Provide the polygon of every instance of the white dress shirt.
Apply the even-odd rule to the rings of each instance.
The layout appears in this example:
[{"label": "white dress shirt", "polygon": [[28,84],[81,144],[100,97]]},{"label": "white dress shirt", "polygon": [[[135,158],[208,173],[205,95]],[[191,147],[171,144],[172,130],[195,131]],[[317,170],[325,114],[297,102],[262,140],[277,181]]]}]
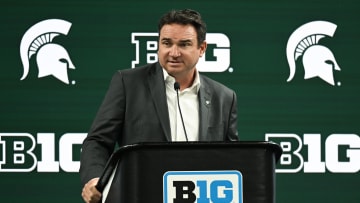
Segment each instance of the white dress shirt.
[{"label": "white dress shirt", "polygon": [[[188,141],[199,141],[199,106],[198,93],[200,86],[200,81],[198,72],[196,70],[196,75],[192,86],[181,91],[179,89],[179,98],[180,106],[183,118]],[[171,133],[172,141],[186,141],[186,138],[177,101],[177,94],[174,88],[175,78],[171,76],[163,69],[164,74],[164,78],[166,89],[167,100],[170,122]]]}]

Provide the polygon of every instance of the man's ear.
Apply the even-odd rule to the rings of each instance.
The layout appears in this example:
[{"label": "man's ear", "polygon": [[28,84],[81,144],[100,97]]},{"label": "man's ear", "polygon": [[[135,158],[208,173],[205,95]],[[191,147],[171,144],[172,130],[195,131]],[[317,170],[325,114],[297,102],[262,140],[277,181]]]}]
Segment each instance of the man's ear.
[{"label": "man's ear", "polygon": [[206,50],[207,46],[207,42],[205,40],[201,43],[200,48],[200,56],[201,58],[204,54]]}]

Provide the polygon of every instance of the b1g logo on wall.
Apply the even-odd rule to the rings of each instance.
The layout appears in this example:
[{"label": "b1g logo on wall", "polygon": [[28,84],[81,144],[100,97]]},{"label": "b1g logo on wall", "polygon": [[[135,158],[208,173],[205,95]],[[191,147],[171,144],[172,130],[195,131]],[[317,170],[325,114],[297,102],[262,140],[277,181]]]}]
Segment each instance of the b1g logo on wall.
[{"label": "b1g logo on wall", "polygon": [[[85,133],[66,133],[60,137],[58,144],[55,138],[55,133],[38,133],[36,137],[28,133],[0,133],[0,172],[31,172],[35,170],[38,172],[59,172],[60,168],[66,172],[79,172],[80,161],[74,160],[74,151],[76,147],[81,145],[87,134]],[[41,154],[37,154],[38,151]]]},{"label": "b1g logo on wall", "polygon": [[[198,71],[203,72],[225,72],[228,68],[231,73],[233,68],[230,68],[230,40],[225,34],[221,33],[207,33],[206,39],[208,46],[206,53],[210,53],[212,51],[214,59],[208,59],[211,57],[207,57],[205,52],[203,57],[200,58],[197,67]],[[131,38],[131,43],[136,45],[136,58],[132,62],[131,67],[134,68],[137,66],[157,62],[158,60],[157,52],[158,48],[158,33],[132,33]],[[212,49],[212,45],[216,46]]]},{"label": "b1g logo on wall", "polygon": [[[314,21],[308,23],[301,26],[292,33],[288,41],[286,49],[287,59],[290,69],[290,73],[287,82],[291,81],[295,75],[296,67],[296,61],[301,55],[305,74],[303,79],[310,79],[316,77],[320,78],[329,84],[334,86],[335,84],[333,72],[334,69],[340,72],[340,68],[336,61],[332,51],[328,48],[324,46],[319,44],[320,40],[325,37],[333,37],[334,34],[337,27],[336,25],[330,22],[322,21]],[[338,81],[337,84],[339,86],[342,84]]]},{"label": "b1g logo on wall", "polygon": [[242,203],[243,192],[242,175],[239,171],[171,171],[164,174],[163,181],[163,199],[164,203]]},{"label": "b1g logo on wall", "polygon": [[[54,38],[60,35],[67,35],[69,31],[72,24],[68,21],[57,19],[50,19],[39,22],[28,29],[23,36],[20,46],[20,53],[21,59],[23,66],[23,74],[20,80],[24,80],[27,76],[29,72],[30,66],[29,61],[33,55],[36,55],[36,59],[38,70],[38,78],[46,77],[51,75],[58,79],[64,83],[69,84],[68,73],[68,69],[75,69],[75,68],[66,49],[62,46],[53,42]],[[75,84],[75,81],[72,81],[72,84]]]},{"label": "b1g logo on wall", "polygon": [[305,173],[325,173],[326,169],[332,173],[356,173],[360,171],[360,137],[355,134],[332,134],[326,137],[325,143],[322,143],[321,134],[305,134],[301,137],[295,134],[277,133],[268,133],[264,136],[266,141],[272,141],[277,143],[282,147],[283,151],[276,169],[276,173],[296,173],[302,170]]}]

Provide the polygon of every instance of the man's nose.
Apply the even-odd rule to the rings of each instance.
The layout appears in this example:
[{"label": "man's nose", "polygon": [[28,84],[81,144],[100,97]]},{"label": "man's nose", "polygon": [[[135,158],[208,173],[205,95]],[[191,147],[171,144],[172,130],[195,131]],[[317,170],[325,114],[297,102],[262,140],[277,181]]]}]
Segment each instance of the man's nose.
[{"label": "man's nose", "polygon": [[177,46],[175,45],[171,47],[169,55],[173,57],[179,57],[181,55],[179,50]]}]

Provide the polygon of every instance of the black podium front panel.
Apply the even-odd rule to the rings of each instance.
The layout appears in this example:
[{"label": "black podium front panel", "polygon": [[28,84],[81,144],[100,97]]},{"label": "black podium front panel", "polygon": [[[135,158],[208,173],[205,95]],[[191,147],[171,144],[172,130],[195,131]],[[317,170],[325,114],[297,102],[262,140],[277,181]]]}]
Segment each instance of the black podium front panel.
[{"label": "black podium front panel", "polygon": [[[183,176],[180,182],[185,188],[195,184],[195,188],[185,189],[181,190],[180,186],[172,186],[180,192],[185,193],[180,195],[176,201],[176,194],[171,203],[203,202],[215,203],[219,202],[246,203],[270,203],[275,202],[275,164],[281,153],[281,148],[273,143],[261,142],[242,142],[220,143],[196,143],[171,143],[149,144],[141,144],[124,147],[117,152],[119,161],[113,181],[111,185],[109,193],[106,199],[106,203],[159,203],[163,202],[170,203],[170,201],[163,193],[171,190],[170,186],[164,187],[164,182],[167,175],[174,174],[188,173],[189,177]],[[232,181],[217,179],[214,184],[213,189],[222,194],[210,194],[212,185],[204,185],[200,186],[212,176],[216,179],[216,175],[230,173],[238,173],[241,178],[236,188]],[[186,179],[191,182],[186,185]],[[204,176],[207,172],[211,176]],[[198,183],[192,183],[196,179]],[[197,172],[200,176],[195,176]]]}]

